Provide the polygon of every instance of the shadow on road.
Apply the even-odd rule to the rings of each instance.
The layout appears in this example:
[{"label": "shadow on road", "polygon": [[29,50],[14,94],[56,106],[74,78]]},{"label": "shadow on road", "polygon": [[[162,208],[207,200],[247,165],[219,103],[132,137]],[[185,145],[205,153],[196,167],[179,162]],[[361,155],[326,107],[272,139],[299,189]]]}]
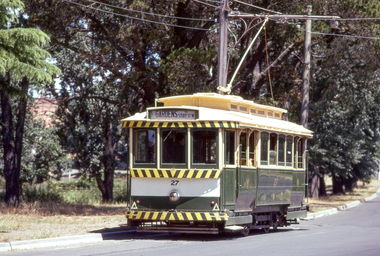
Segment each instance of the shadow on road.
[{"label": "shadow on road", "polygon": [[[126,240],[145,240],[159,240],[182,241],[201,241],[205,242],[210,241],[218,241],[240,239],[245,237],[241,233],[237,232],[228,232],[222,233],[218,235],[204,234],[194,234],[172,233],[161,233],[137,232],[135,228],[117,227],[115,228],[110,228],[92,231],[90,233],[101,233],[103,240],[119,240],[117,241]],[[305,231],[309,229],[299,229],[295,227],[287,227],[285,228],[280,228],[276,230],[271,229],[268,234],[258,229],[251,230],[249,236],[260,236],[265,235],[269,236],[274,235],[277,233],[284,233],[294,231]]]}]

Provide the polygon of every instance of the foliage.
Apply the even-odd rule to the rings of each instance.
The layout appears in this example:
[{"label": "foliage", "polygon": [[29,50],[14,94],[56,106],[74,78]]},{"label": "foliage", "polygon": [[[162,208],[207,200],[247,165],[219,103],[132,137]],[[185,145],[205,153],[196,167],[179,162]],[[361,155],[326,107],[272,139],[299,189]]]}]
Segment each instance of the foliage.
[{"label": "foliage", "polygon": [[[219,27],[213,20],[219,16],[219,9],[188,0],[172,1],[136,1],[104,0],[102,5],[87,1],[75,1],[88,7],[80,6],[60,0],[50,1],[25,0],[25,5],[28,19],[20,18],[26,26],[38,26],[51,35],[52,41],[51,51],[63,72],[59,92],[51,85],[49,90],[60,103],[59,113],[62,118],[60,137],[64,144],[76,158],[77,164],[86,175],[96,178],[104,200],[112,200],[113,175],[118,145],[126,145],[127,136],[120,131],[119,120],[152,105],[156,97],[203,91],[216,92],[218,35],[214,31]],[[375,120],[378,110],[377,74],[379,55],[379,42],[342,36],[354,35],[367,37],[380,35],[377,22],[341,20],[337,27],[330,27],[330,20],[313,21],[312,30],[323,34],[312,34],[312,70],[310,97],[309,128],[315,132],[315,140],[309,142],[312,172],[318,175],[328,174],[342,180],[368,179],[378,158],[378,124]],[[287,23],[272,18],[265,27],[266,38],[262,32],[242,64],[232,88],[233,93],[258,102],[265,102],[288,109],[290,121],[298,122],[301,102],[301,83],[303,67],[303,42],[304,38],[303,21],[290,19]],[[245,2],[286,14],[304,14],[306,5],[313,4],[313,15],[335,15],[343,18],[360,17],[380,17],[380,5],[378,1],[363,0],[311,1],[287,0],[281,1],[262,0]],[[229,22],[228,81],[263,20],[259,19],[236,19]],[[230,1],[230,8],[247,13],[257,13],[261,11],[237,2]],[[269,69],[270,73],[274,102],[270,98]],[[194,30],[183,27],[203,28],[208,30]],[[167,16],[181,17],[187,19],[172,19]],[[266,49],[268,49],[269,66],[268,67]],[[158,23],[149,23],[147,19]]]},{"label": "foliage", "polygon": [[37,201],[42,202],[47,202],[51,201],[58,202],[62,201],[63,199],[59,192],[54,190],[50,190],[47,185],[48,184],[41,184],[39,185],[29,185],[24,187],[23,192],[23,199],[28,202],[33,202]]},{"label": "foliage", "polygon": [[72,160],[68,154],[67,156],[67,151],[62,148],[57,134],[58,130],[57,126],[49,127],[45,126],[42,120],[41,120],[35,118],[26,123],[23,145],[23,154],[20,178],[22,182],[37,183],[41,183],[44,181],[52,178],[59,179],[64,171],[71,168],[72,164]]},{"label": "foliage", "polygon": [[[26,28],[20,25],[19,20],[19,15],[23,10],[24,4],[18,0],[5,0],[0,2],[0,85],[1,107],[2,142],[4,165],[4,174],[6,181],[6,187],[5,202],[9,205],[13,205],[17,206],[19,201],[19,178],[21,166],[20,166],[22,150],[22,144],[27,101],[27,96],[30,84],[34,87],[39,84],[52,81],[52,75],[59,74],[60,70],[55,66],[46,60],[51,55],[41,47],[49,41],[49,37],[37,28]],[[16,99],[18,103],[16,115],[14,115],[12,107],[12,101]],[[15,125],[13,116],[16,116],[17,122]]]},{"label": "foliage", "polygon": [[[360,43],[355,39],[343,41],[339,39],[330,44],[331,49],[323,49],[323,53],[329,57],[325,63],[321,62],[316,65],[320,69],[319,76],[315,79],[311,112],[312,116],[310,126],[316,132],[310,148],[312,160],[310,164],[313,171],[320,174],[327,174],[333,176],[334,186],[333,193],[343,193],[343,184],[347,190],[351,190],[355,182],[359,180],[367,182],[378,168],[379,156],[379,130],[378,113],[379,109],[378,98],[380,94],[378,72],[378,46],[374,43],[366,41]],[[340,65],[333,64],[336,60]],[[324,68],[326,64],[330,68]]]}]

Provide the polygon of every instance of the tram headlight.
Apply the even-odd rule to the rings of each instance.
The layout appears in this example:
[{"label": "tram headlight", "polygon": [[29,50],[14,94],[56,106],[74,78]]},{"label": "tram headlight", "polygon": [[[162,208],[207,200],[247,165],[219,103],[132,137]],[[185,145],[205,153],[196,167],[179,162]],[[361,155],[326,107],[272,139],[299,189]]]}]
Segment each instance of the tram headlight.
[{"label": "tram headlight", "polygon": [[172,191],[169,195],[169,200],[173,203],[177,202],[179,200],[180,196],[180,194],[176,191]]}]

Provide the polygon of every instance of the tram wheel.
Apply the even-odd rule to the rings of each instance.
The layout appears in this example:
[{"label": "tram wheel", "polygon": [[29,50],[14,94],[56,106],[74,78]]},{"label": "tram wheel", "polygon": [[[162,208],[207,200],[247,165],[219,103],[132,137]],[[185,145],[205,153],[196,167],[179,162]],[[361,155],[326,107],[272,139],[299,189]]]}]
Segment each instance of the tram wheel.
[{"label": "tram wheel", "polygon": [[265,232],[263,233],[269,233],[269,227],[265,227],[267,228],[263,228],[261,229]]},{"label": "tram wheel", "polygon": [[242,231],[242,235],[245,237],[249,235],[250,231],[250,228],[246,226],[244,226],[244,230]]}]

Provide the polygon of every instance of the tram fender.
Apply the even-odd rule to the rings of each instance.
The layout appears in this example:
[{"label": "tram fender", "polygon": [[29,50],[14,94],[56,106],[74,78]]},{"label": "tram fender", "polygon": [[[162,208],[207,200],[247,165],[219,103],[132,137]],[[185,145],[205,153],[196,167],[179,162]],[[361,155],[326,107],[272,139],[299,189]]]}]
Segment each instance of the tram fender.
[{"label": "tram fender", "polygon": [[227,221],[226,222],[226,226],[234,225],[251,224],[252,224],[253,220],[252,215],[246,215],[244,216],[239,216],[229,217]]}]

